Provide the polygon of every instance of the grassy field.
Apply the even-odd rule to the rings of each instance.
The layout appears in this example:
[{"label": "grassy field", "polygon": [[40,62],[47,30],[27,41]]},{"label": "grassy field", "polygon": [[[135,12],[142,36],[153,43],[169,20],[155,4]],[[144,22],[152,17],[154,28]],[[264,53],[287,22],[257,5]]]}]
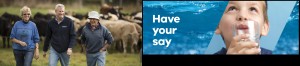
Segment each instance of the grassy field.
[{"label": "grassy field", "polygon": [[[108,51],[108,53],[106,57],[106,66],[141,66],[140,57],[141,56],[137,53],[133,54],[126,54],[126,55],[122,53],[117,52],[113,52],[113,53]],[[2,48],[2,39],[0,39],[0,65],[3,66],[15,66],[16,63],[14,59],[15,59],[13,53],[13,49],[11,48]],[[70,62],[70,66],[86,66],[86,58],[84,53],[80,53],[79,50],[80,50],[78,45],[74,48],[73,49],[73,54],[71,55]],[[43,44],[40,44],[40,58],[37,60],[33,59],[32,66],[48,66],[48,61],[49,53],[48,53],[46,58],[42,57],[42,50]],[[58,65],[59,66],[61,66],[59,62]]]}]

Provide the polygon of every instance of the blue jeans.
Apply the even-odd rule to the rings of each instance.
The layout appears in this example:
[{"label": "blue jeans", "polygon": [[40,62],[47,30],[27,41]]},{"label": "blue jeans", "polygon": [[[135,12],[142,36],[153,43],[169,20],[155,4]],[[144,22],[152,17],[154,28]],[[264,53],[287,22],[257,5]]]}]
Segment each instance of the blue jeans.
[{"label": "blue jeans", "polygon": [[105,66],[105,61],[106,51],[103,52],[92,53],[88,53],[86,54],[87,62],[87,66],[96,66],[96,62],[98,66]]},{"label": "blue jeans", "polygon": [[34,49],[24,50],[18,50],[14,49],[13,51],[16,63],[16,66],[31,66],[34,53]]},{"label": "blue jeans", "polygon": [[56,49],[53,49],[50,45],[50,53],[49,62],[49,66],[56,66],[58,62],[58,60],[60,60],[61,66],[69,66],[69,61],[70,57],[68,56],[67,51],[65,52],[59,53],[54,50]]}]

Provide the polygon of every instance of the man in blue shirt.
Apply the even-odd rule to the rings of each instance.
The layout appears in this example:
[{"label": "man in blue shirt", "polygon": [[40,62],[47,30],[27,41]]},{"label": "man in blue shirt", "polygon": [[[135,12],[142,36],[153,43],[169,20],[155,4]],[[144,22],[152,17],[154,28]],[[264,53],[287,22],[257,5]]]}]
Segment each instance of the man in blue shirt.
[{"label": "man in blue shirt", "polygon": [[[81,39],[86,48],[86,52],[87,64],[89,66],[95,66],[97,62],[98,66],[105,66],[105,58],[106,50],[111,43],[112,45],[113,38],[110,31],[105,27],[100,24],[99,21],[99,16],[98,12],[94,11],[92,11],[88,14],[90,22],[86,24],[87,25],[83,28],[82,33]],[[108,44],[105,43],[107,42]]]}]

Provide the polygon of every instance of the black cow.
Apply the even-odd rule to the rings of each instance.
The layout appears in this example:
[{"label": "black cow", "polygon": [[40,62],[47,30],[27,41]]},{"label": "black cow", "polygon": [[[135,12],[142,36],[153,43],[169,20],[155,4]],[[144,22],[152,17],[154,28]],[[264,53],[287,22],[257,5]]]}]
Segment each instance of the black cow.
[{"label": "black cow", "polygon": [[106,20],[108,20],[112,17],[107,14],[110,13],[117,16],[119,18],[117,19],[124,20],[125,19],[124,16],[127,15],[121,12],[123,8],[116,6],[112,7],[114,6],[101,6],[100,11],[101,14],[103,14],[103,16],[99,17]]},{"label": "black cow", "polygon": [[46,35],[46,31],[45,30],[47,29],[48,21],[50,21],[53,17],[54,19],[54,15],[47,14],[45,15],[39,12],[37,12],[34,16],[34,18],[33,23],[34,21],[38,29],[39,34],[41,37]]},{"label": "black cow", "polygon": [[76,18],[78,18],[80,20],[87,19],[88,18],[88,14],[83,15],[78,13],[74,14],[76,15],[71,15],[74,16]]},{"label": "black cow", "polygon": [[[133,20],[137,20],[142,22],[142,17],[141,13],[143,13],[141,11],[137,11],[130,14],[130,15]],[[136,23],[138,24],[142,27],[143,27],[142,23]]]},{"label": "black cow", "polygon": [[121,12],[123,8],[114,7],[110,9],[109,10],[108,12],[117,16],[118,16],[118,19],[124,20],[126,18],[122,17],[126,15],[125,14]]},{"label": "black cow", "polygon": [[6,18],[0,17],[0,35],[2,36],[3,44],[3,48],[7,47],[6,46],[6,44],[7,38],[5,37],[9,37],[7,36],[9,32],[6,30],[9,29],[10,26],[7,26],[8,20]]},{"label": "black cow", "polygon": [[[142,21],[142,17],[135,17],[139,14],[138,13],[141,13],[141,11],[137,11],[130,14],[130,16],[133,16],[133,19]],[[139,15],[139,16],[140,16],[141,15]]]},{"label": "black cow", "polygon": [[9,38],[11,31],[13,26],[16,21],[21,20],[21,18],[19,16],[7,13],[6,11],[1,17],[0,19],[1,21],[1,25],[0,29],[3,42],[3,48],[7,47],[8,49],[10,47],[9,44],[10,39]]},{"label": "black cow", "polygon": [[84,42],[81,41],[81,37],[82,31],[85,26],[81,26],[76,33],[76,38],[77,36],[76,40],[78,44],[78,46],[79,44],[81,49],[80,51],[82,54],[85,50],[84,51],[85,47],[82,43]]}]

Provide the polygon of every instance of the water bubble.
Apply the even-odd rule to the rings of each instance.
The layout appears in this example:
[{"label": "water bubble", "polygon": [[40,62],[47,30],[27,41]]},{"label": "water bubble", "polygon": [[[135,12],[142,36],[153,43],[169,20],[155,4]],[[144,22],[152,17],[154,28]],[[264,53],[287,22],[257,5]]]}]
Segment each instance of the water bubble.
[{"label": "water bubble", "polygon": [[292,49],[296,51],[300,49],[297,47],[292,47]]},{"label": "water bubble", "polygon": [[196,54],[198,52],[195,50],[189,50],[189,54]]}]

